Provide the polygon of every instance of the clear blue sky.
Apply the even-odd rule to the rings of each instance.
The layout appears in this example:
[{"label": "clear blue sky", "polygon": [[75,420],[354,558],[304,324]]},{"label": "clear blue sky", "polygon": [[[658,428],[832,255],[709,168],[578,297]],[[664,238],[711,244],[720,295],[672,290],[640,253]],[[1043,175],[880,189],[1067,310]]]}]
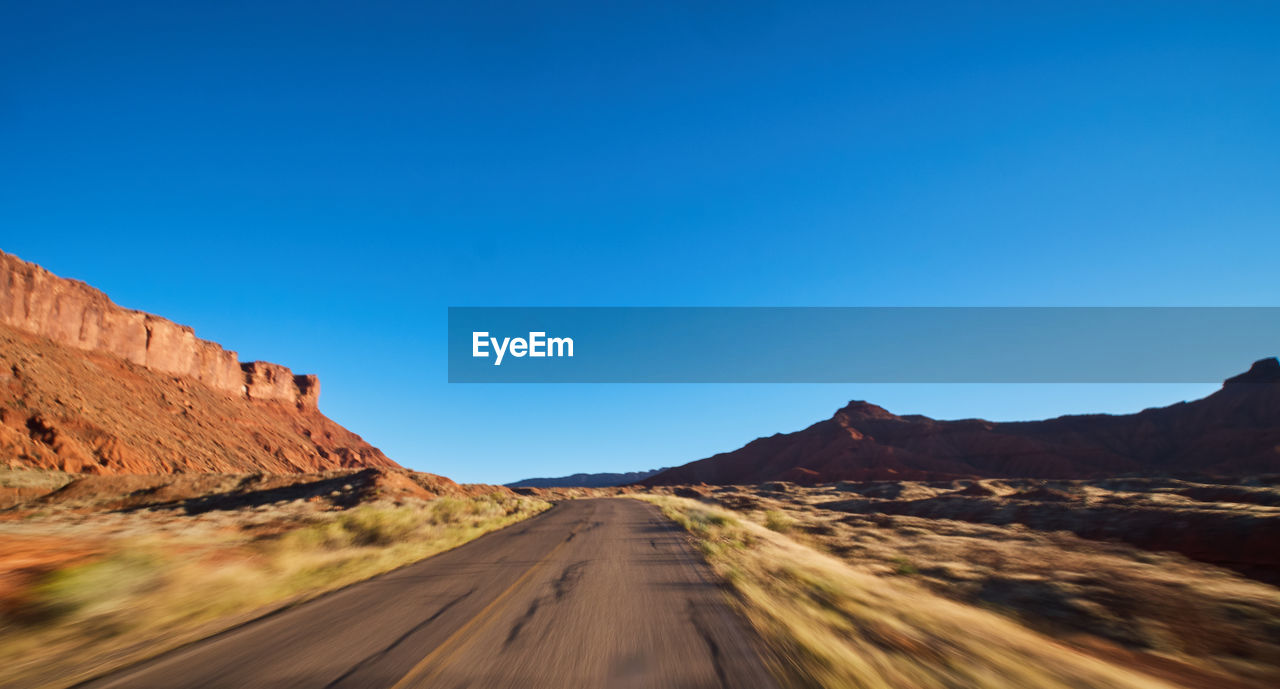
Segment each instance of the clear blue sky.
[{"label": "clear blue sky", "polygon": [[321,374],[324,410],[409,466],[473,482],[677,464],[824,418],[852,397],[870,399],[896,412],[1015,419],[1085,411],[1129,411],[1205,394],[1214,386],[449,386],[445,381],[445,307],[460,305],[1278,305],[1280,224],[1280,4],[1269,2],[942,3],[646,2],[626,3],[308,2],[7,3],[0,34],[0,248],[102,288],[120,304],[163,314],[241,353]]}]

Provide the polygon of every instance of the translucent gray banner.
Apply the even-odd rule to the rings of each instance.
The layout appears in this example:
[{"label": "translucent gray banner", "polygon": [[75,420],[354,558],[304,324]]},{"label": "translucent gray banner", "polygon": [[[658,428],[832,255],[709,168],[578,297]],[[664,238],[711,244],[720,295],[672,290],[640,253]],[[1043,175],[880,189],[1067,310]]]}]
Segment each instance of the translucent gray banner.
[{"label": "translucent gray banner", "polygon": [[580,308],[576,307],[455,307],[448,310],[448,381],[459,383],[1066,383],[1193,383],[1216,382],[1248,368],[1250,362],[1280,353],[1280,307],[1109,308],[1105,307],[985,308],[853,307],[848,308],[662,307]]}]

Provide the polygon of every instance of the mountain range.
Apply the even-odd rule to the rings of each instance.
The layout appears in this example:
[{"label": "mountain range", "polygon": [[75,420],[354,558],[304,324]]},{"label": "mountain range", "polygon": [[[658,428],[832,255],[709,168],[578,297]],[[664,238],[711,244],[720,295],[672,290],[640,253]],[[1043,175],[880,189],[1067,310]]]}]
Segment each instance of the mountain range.
[{"label": "mountain range", "polygon": [[586,487],[609,487],[633,484],[641,481],[667,469],[665,468],[621,473],[579,473],[563,477],[547,478],[529,478],[506,484],[510,488]]},{"label": "mountain range", "polygon": [[[49,469],[94,474],[252,473],[285,474],[373,468],[403,471],[392,459],[319,411],[320,380],[267,361],[240,362],[235,352],[196,337],[192,329],[154,315],[117,306],[102,292],[0,251],[0,467]],[[626,473],[603,473],[520,480],[510,487],[603,487],[623,485],[748,484],[782,480],[806,484],[840,481],[1006,478],[1083,479],[1122,475],[1237,477],[1280,473],[1280,360],[1264,358],[1206,398],[1126,415],[1074,415],[1039,421],[938,420],[918,415],[897,415],[866,401],[853,401],[828,418],[800,431],[760,438],[738,449],[672,468]]]},{"label": "mountain range", "polygon": [[706,484],[748,484],[781,480],[805,484],[837,481],[896,480],[945,480],[961,478],[1091,478],[1120,475],[1227,476],[1280,473],[1280,364],[1275,357],[1257,361],[1247,372],[1227,380],[1221,389],[1206,398],[1126,415],[1074,415],[1039,421],[995,422],[979,419],[944,421],[918,415],[900,416],[865,401],[853,401],[830,417],[800,431],[760,438],[740,448],[663,471],[640,482],[647,485]]}]

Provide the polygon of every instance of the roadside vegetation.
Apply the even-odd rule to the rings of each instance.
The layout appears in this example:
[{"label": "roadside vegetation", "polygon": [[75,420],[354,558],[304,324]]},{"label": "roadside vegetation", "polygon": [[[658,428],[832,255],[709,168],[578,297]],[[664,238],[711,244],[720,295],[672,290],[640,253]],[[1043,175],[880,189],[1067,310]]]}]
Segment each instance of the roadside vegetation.
[{"label": "roadside vegetation", "polygon": [[655,504],[689,532],[715,572],[731,585],[737,605],[769,646],[777,675],[787,686],[874,689],[966,687],[979,688],[1149,688],[1176,686],[1112,659],[1086,654],[992,611],[947,600],[914,581],[918,565],[904,559],[897,564],[898,576],[880,577],[859,570],[786,534],[796,527],[789,515],[763,513],[759,521],[697,500],[668,496],[637,496]]},{"label": "roadside vegetation", "polygon": [[93,516],[92,520],[27,520],[16,542],[27,548],[35,573],[10,574],[0,602],[0,687],[63,687],[85,678],[79,669],[112,667],[193,640],[287,604],[297,602],[425,558],[548,509],[549,502],[497,492],[486,496],[367,503],[348,510],[316,511],[297,503],[176,517],[144,513]]},{"label": "roadside vegetation", "polygon": [[[1225,556],[1263,563],[1275,556],[1262,545],[1274,541],[1277,512],[1275,488],[1195,485],[1157,479],[1086,482],[999,480],[944,482],[873,482],[804,487],[791,484],[728,487],[699,491],[701,501],[727,508],[738,518],[759,523],[806,547],[833,557],[854,571],[888,581],[900,580],[960,605],[998,615],[1074,649],[1179,685],[1209,689],[1280,686],[1280,593],[1264,566],[1235,571],[1170,551],[1178,547],[1203,557]],[[1179,527],[1144,536],[1141,529],[1155,511]]]}]

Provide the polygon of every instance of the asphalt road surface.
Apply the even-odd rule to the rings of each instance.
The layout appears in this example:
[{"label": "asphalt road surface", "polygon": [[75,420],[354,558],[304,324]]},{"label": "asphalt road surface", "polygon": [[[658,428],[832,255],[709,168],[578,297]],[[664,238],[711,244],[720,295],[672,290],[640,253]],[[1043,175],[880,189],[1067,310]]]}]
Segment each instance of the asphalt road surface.
[{"label": "asphalt road surface", "polygon": [[724,593],[678,529],[653,506],[628,498],[566,501],[543,514],[434,557],[177,650],[83,686],[138,689],[284,687],[324,688],[598,688],[621,689],[647,687],[746,689],[775,686],[758,655],[756,637],[726,603]]}]

